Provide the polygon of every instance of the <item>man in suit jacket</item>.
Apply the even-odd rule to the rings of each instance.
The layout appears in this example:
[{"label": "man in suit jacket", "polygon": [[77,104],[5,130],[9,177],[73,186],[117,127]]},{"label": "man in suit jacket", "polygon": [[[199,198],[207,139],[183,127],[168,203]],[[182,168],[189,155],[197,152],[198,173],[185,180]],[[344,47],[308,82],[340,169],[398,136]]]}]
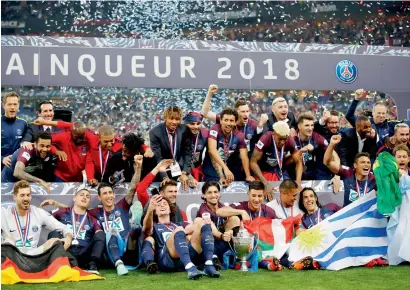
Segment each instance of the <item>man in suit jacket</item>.
[{"label": "man in suit jacket", "polygon": [[355,124],[356,128],[350,128],[341,133],[342,137],[342,141],[340,144],[340,156],[341,164],[350,167],[354,166],[353,165],[356,154],[366,152],[370,154],[370,158],[372,163],[375,161],[377,150],[377,139],[372,134],[372,128],[371,123],[368,117],[363,116],[359,116],[356,120]]},{"label": "man in suit jacket", "polygon": [[[23,137],[21,146],[27,150],[31,150],[32,148],[32,143],[34,142],[35,136],[39,133],[43,132],[47,132],[51,133],[56,131],[56,128],[52,126],[29,124],[27,129]],[[54,117],[54,112],[53,105],[51,101],[42,101],[39,105],[39,107],[38,116],[43,118],[43,119],[48,121],[52,121]]]},{"label": "man in suit jacket", "polygon": [[[182,115],[182,111],[179,107],[171,106],[164,110],[164,122],[156,126],[149,131],[150,142],[150,146],[155,156],[157,164],[164,159],[172,159],[175,161],[174,166],[179,165],[181,173],[178,179],[182,182],[183,186],[186,187],[191,169],[193,152],[191,144],[191,139],[187,134],[187,129],[185,125],[181,125]],[[172,176],[172,165],[171,169],[168,173],[161,172],[159,175],[162,181],[170,177],[177,178],[177,175]]]},{"label": "man in suit jacket", "polygon": [[272,105],[272,112],[268,114],[268,120],[265,124],[263,132],[265,133],[269,131],[273,131],[273,124],[277,122],[278,121],[285,121],[289,126],[291,130],[291,134],[292,136],[296,136],[297,125],[297,121],[293,113],[289,111],[288,105],[286,99],[282,97],[278,97],[273,100]]}]

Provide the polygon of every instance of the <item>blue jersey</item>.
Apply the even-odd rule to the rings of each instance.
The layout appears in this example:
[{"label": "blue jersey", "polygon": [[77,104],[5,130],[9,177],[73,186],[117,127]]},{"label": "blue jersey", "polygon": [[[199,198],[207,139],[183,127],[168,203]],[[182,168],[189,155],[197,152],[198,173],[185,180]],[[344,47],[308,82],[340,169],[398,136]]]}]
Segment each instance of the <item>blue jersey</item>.
[{"label": "blue jersey", "polygon": [[[16,150],[20,148],[20,144],[24,134],[27,127],[27,123],[22,119],[18,118],[8,118],[3,115],[1,119],[1,159],[8,156],[13,154]],[[2,166],[3,169],[3,163]]]},{"label": "blue jersey", "polygon": [[155,250],[157,255],[161,252],[164,247],[166,247],[166,243],[172,233],[178,226],[182,226],[184,224],[182,223],[171,223],[173,222],[166,224],[159,223],[155,223],[153,226],[153,237],[155,241]]},{"label": "blue jersey", "polygon": [[301,221],[301,225],[300,228],[303,229],[308,229],[319,223],[325,219],[333,214],[334,212],[330,210],[325,207],[321,208],[319,208],[315,213],[311,214],[304,214]]},{"label": "blue jersey", "polygon": [[73,235],[73,239],[77,239],[79,243],[79,246],[86,247],[91,241],[96,231],[102,230],[97,220],[87,211],[86,221],[81,225],[86,214],[82,215],[75,214],[76,232],[74,235],[73,225],[72,208],[62,208],[52,214],[56,219],[67,226]]},{"label": "blue jersey", "polygon": [[343,181],[344,185],[344,207],[355,201],[361,197],[373,190],[377,190],[376,180],[373,173],[369,173],[367,180],[363,181],[357,181],[356,178],[354,169],[344,166],[340,166],[338,174]]},{"label": "blue jersey", "polygon": [[104,210],[101,206],[90,210],[89,213],[99,221],[103,228],[105,232],[108,232],[110,228],[116,228],[120,234],[122,239],[125,241],[127,241],[129,233],[131,229],[129,221],[130,218],[129,213],[130,206],[127,202],[125,198],[123,198],[115,204],[114,209],[108,212],[104,212]]}]

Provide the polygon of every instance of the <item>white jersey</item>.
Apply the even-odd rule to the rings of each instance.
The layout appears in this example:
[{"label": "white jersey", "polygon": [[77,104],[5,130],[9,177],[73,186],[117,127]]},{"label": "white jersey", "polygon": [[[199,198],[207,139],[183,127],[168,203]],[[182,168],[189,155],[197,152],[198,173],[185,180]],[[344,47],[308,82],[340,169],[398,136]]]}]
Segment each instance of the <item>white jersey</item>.
[{"label": "white jersey", "polygon": [[288,218],[292,216],[295,217],[302,213],[303,216],[303,213],[299,208],[297,203],[295,202],[293,206],[288,208],[282,205],[280,201],[276,199],[273,200],[266,204],[268,206],[274,210],[278,219],[284,219]]},{"label": "white jersey", "polygon": [[19,227],[14,214],[14,206],[1,211],[1,229],[2,241],[12,242],[21,251],[30,254],[36,254],[43,251],[36,251],[39,245],[38,245],[43,225],[44,226],[51,231],[58,231],[64,235],[69,231],[67,227],[44,210],[34,206],[30,206],[30,216],[28,228],[28,232],[25,245],[25,248],[20,233],[22,232],[24,238],[25,235],[27,219],[27,215],[23,217],[18,216],[20,223],[20,225],[23,230],[19,232],[18,227]]}]

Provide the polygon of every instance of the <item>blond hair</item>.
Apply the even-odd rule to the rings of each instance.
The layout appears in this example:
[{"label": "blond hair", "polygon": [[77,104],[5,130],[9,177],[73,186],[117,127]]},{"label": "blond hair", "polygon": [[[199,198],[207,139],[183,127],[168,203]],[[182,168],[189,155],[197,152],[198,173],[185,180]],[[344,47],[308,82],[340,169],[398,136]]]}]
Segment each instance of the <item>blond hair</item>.
[{"label": "blond hair", "polygon": [[21,181],[16,182],[13,189],[13,194],[16,195],[17,195],[20,189],[25,188],[30,188],[30,185],[28,181],[24,180],[19,180]]},{"label": "blond hair", "polygon": [[289,136],[290,134],[290,129],[288,123],[284,121],[278,121],[273,124],[273,131],[281,136]]},{"label": "blond hair", "polygon": [[12,91],[14,92],[10,92],[5,95],[3,99],[3,104],[4,104],[7,102],[7,98],[16,97],[17,97],[20,102],[20,97],[17,92]]}]

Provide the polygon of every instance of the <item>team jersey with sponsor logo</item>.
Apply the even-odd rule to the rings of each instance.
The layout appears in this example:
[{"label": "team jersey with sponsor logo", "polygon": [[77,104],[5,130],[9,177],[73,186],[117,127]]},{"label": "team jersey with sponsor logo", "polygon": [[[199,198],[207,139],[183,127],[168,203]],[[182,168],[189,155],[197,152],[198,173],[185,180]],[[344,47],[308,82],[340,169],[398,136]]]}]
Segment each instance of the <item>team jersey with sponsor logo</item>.
[{"label": "team jersey with sponsor logo", "polygon": [[72,208],[62,208],[57,211],[53,213],[53,216],[62,223],[65,224],[73,235],[73,239],[78,239],[79,245],[84,247],[88,245],[91,241],[96,231],[102,230],[100,225],[96,219],[86,210],[86,214],[81,215],[77,214],[74,214],[76,227],[76,233],[74,233],[73,221]]},{"label": "team jersey with sponsor logo", "polygon": [[261,160],[258,163],[262,172],[268,172],[275,173],[279,176],[281,175],[280,172],[281,171],[280,164],[284,165],[284,160],[288,157],[290,157],[293,153],[297,152],[295,141],[290,137],[287,140],[283,148],[284,149],[276,147],[276,151],[273,141],[273,132],[270,131],[262,135],[255,147],[256,151],[263,153]]},{"label": "team jersey with sponsor logo", "polygon": [[[217,228],[224,225],[224,224],[227,220],[227,218],[222,217],[218,217],[214,211],[210,208],[209,207],[205,201],[204,203],[202,203],[197,213],[196,217],[202,217],[203,212],[204,213],[208,213],[211,215],[211,219]],[[219,208],[221,208],[225,206],[223,204],[219,202],[218,207]]]},{"label": "team jersey with sponsor logo", "polygon": [[153,237],[155,241],[155,246],[156,254],[159,254],[166,245],[166,243],[173,231],[179,226],[181,226],[185,227],[189,224],[185,222],[179,223],[175,223],[171,222],[166,224],[160,223],[155,223],[153,226]]},{"label": "team jersey with sponsor logo", "polygon": [[38,247],[42,228],[44,226],[51,231],[57,231],[61,233],[65,236],[69,229],[62,223],[57,220],[43,209],[34,206],[30,206],[29,213],[29,219],[27,219],[27,214],[25,217],[21,217],[15,214],[15,207],[10,207],[1,211],[1,228],[2,240],[11,238],[15,241],[18,248],[25,248],[29,251],[26,253],[30,254],[30,250],[34,249]]},{"label": "team jersey with sponsor logo", "polygon": [[[224,161],[235,176],[235,180],[241,180],[239,177],[241,173],[242,169],[242,165],[240,157],[239,150],[246,148],[244,137],[245,137],[243,133],[237,130],[233,130],[229,136],[225,136],[222,131],[220,124],[214,124],[210,129],[208,138],[210,138],[217,141],[217,149],[220,156],[223,161]],[[207,153],[203,165],[203,170],[204,174],[210,176],[215,177],[219,177],[213,166],[210,158],[209,153]]]},{"label": "team jersey with sponsor logo", "polygon": [[120,234],[122,239],[125,241],[128,239],[128,235],[131,229],[129,221],[130,218],[129,213],[130,206],[127,202],[125,198],[123,198],[116,203],[113,210],[109,212],[104,211],[103,207],[99,207],[89,210],[90,215],[91,215],[99,221],[104,231],[107,232],[112,228],[116,228]]},{"label": "team jersey with sponsor logo", "polygon": [[325,207],[322,207],[312,214],[304,214],[302,218],[300,228],[303,229],[308,229],[319,223],[325,219],[333,214],[334,212]]},{"label": "team jersey with sponsor logo", "polygon": [[277,218],[275,211],[271,208],[264,204],[260,206],[259,210],[255,211],[252,211],[249,207],[249,202],[247,201],[244,201],[240,202],[236,202],[231,204],[230,207],[237,209],[244,210],[248,213],[252,221],[254,218],[261,217],[265,217],[273,219]]},{"label": "team jersey with sponsor logo", "polygon": [[361,181],[357,181],[356,178],[354,169],[346,166],[340,166],[338,174],[343,181],[344,185],[344,207],[355,201],[359,198],[365,195],[373,190],[377,190],[377,187],[375,179],[374,174],[370,172],[367,180]]}]

